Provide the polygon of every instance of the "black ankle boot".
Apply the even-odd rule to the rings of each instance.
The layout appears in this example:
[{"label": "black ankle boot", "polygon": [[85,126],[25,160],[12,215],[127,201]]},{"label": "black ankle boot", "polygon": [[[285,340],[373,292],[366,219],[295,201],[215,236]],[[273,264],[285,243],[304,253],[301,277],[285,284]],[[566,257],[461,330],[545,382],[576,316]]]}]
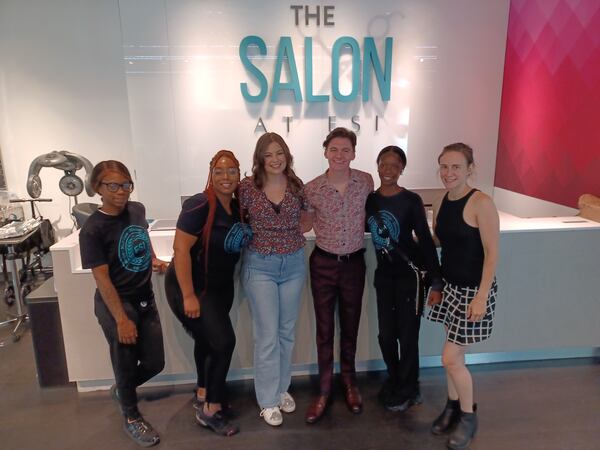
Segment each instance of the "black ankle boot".
[{"label": "black ankle boot", "polygon": [[477,430],[477,425],[478,425],[476,413],[476,405],[474,405],[473,413],[467,413],[460,410],[460,418],[454,430],[449,437],[447,444],[448,448],[455,450],[456,449],[464,449],[468,447]]},{"label": "black ankle boot", "polygon": [[441,414],[437,417],[433,424],[431,428],[431,432],[435,435],[441,435],[450,432],[453,427],[458,421],[460,417],[460,405],[458,400],[454,400],[448,399],[445,407]]}]

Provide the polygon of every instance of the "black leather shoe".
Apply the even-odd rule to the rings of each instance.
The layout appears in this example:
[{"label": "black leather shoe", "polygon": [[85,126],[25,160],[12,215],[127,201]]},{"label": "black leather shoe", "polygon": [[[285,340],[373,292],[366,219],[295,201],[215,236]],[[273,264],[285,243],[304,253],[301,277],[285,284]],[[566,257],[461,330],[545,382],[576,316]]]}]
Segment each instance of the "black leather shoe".
[{"label": "black leather shoe", "polygon": [[460,450],[468,447],[477,430],[478,423],[476,413],[476,405],[474,405],[474,413],[468,413],[461,411],[459,420],[453,432],[451,433],[447,443],[447,447],[453,450]]},{"label": "black leather shoe", "polygon": [[135,418],[125,418],[124,423],[124,429],[127,435],[139,445],[143,447],[150,447],[159,443],[160,439],[158,434],[148,422],[140,415]]},{"label": "black leather shoe", "polygon": [[435,435],[441,435],[449,433],[454,427],[458,421],[460,417],[460,405],[459,400],[454,400],[448,399],[445,407],[441,414],[435,419],[431,428],[431,432]]}]

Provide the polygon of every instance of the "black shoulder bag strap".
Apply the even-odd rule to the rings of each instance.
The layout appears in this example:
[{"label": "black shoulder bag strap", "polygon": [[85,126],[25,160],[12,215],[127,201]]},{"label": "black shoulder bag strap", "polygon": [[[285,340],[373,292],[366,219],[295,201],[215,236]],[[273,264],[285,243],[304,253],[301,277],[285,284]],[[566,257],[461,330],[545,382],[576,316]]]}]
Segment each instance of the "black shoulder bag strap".
[{"label": "black shoulder bag strap", "polygon": [[[415,314],[419,315],[423,314],[424,308],[425,292],[426,288],[425,281],[425,272],[420,270],[408,257],[401,248],[399,243],[390,233],[383,221],[381,214],[381,210],[379,205],[378,194],[374,195],[376,211],[373,217],[379,229],[384,230],[392,244],[394,245],[395,253],[414,271],[416,282],[415,307]],[[382,253],[387,256],[390,261],[392,261],[392,257],[384,246]]]}]

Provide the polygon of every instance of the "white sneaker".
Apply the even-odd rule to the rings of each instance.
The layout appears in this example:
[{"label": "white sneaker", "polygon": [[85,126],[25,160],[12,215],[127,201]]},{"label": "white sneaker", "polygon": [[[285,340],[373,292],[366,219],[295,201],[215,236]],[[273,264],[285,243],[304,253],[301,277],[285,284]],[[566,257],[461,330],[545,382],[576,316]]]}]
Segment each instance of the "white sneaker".
[{"label": "white sneaker", "polygon": [[265,408],[260,411],[260,416],[263,417],[266,423],[272,426],[279,426],[283,423],[283,419],[279,406],[274,406],[276,407]]},{"label": "white sneaker", "polygon": [[284,413],[290,413],[294,412],[296,408],[296,404],[294,398],[287,392],[281,394],[281,397],[279,407]]}]

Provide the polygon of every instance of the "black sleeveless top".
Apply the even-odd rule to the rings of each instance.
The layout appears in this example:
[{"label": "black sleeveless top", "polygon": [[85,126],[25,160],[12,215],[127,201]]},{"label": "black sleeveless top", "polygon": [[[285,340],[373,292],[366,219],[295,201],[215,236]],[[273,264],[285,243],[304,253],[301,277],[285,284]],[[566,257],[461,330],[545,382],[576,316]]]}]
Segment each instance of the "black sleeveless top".
[{"label": "black sleeveless top", "polygon": [[479,229],[468,225],[463,218],[463,211],[468,200],[478,189],[472,189],[468,194],[457,200],[449,200],[447,193],[441,204],[436,220],[435,233],[441,244],[441,264],[442,274],[445,280],[450,283],[463,286],[475,287],[479,286],[482,274],[484,255]]}]

